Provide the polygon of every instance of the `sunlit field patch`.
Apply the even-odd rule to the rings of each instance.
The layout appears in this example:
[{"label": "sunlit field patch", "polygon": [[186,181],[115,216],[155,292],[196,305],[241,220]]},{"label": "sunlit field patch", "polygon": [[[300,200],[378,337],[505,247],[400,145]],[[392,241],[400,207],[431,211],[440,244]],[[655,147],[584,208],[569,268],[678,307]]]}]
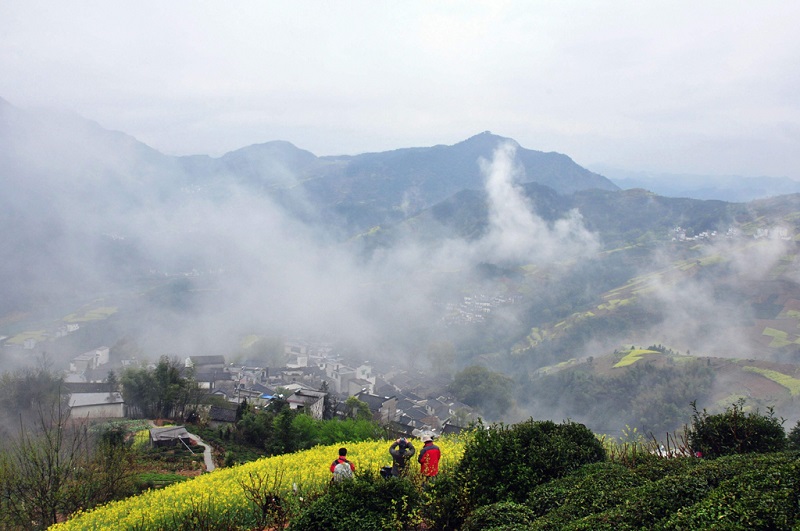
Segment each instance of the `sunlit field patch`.
[{"label": "sunlit field patch", "polygon": [[634,349],[624,356],[623,356],[621,360],[614,364],[613,368],[617,368],[626,366],[631,365],[638,361],[643,357],[649,355],[657,354],[661,354],[660,352],[652,350],[642,349]]},{"label": "sunlit field patch", "polygon": [[106,319],[118,311],[116,307],[99,307],[87,311],[82,314],[73,313],[63,318],[64,322],[74,323],[79,322],[86,322]]},{"label": "sunlit field patch", "polygon": [[37,331],[29,331],[23,332],[14,336],[7,341],[8,344],[12,344],[16,345],[25,343],[28,339],[34,340],[38,342],[44,341],[47,337],[45,330],[39,330]]}]

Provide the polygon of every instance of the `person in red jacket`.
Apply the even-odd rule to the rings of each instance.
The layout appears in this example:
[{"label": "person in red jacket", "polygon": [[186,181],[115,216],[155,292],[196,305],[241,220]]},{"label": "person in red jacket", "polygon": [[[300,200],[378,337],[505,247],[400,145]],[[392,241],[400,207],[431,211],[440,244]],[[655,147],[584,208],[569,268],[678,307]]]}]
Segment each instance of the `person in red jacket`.
[{"label": "person in red jacket", "polygon": [[355,470],[355,465],[346,458],[347,452],[346,448],[343,447],[339,449],[339,455],[337,459],[333,461],[330,466],[330,470],[333,475],[332,480],[335,481],[339,481],[343,479],[351,479]]},{"label": "person in red jacket", "polygon": [[432,479],[438,475],[438,467],[441,454],[439,447],[434,444],[432,436],[428,434],[424,434],[421,439],[424,444],[418,456],[418,461],[421,466],[421,474],[427,479]]}]

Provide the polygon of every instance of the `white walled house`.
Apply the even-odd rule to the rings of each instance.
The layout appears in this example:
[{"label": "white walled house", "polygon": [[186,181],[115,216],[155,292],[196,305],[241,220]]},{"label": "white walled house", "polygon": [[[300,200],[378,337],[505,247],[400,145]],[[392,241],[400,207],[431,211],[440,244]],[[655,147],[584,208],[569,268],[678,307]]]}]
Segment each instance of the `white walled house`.
[{"label": "white walled house", "polygon": [[69,400],[70,416],[75,420],[81,419],[114,418],[125,418],[125,407],[123,398],[119,392],[102,392],[100,393],[75,393],[71,395]]},{"label": "white walled house", "polygon": [[110,351],[109,347],[104,346],[84,353],[72,359],[70,363],[70,372],[77,373],[82,373],[88,370],[93,370],[109,362],[109,355]]},{"label": "white walled house", "polygon": [[346,393],[349,388],[349,382],[357,378],[357,370],[350,367],[339,362],[330,362],[324,364],[324,369],[326,377],[333,383],[333,390],[337,393]]},{"label": "white walled house", "polygon": [[302,410],[306,412],[316,419],[322,419],[324,408],[324,398],[327,393],[320,391],[303,389],[298,390],[287,399],[290,409],[297,410]]}]

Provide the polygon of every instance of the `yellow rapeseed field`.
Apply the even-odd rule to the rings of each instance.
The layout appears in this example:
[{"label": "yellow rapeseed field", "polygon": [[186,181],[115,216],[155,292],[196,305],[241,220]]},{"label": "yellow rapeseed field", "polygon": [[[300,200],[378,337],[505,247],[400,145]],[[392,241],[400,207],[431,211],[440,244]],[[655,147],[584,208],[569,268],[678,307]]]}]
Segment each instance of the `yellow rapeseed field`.
[{"label": "yellow rapeseed field", "polygon": [[[241,484],[252,484],[252,476],[262,477],[269,486],[277,485],[277,491],[288,496],[305,496],[323,491],[331,477],[329,466],[337,456],[338,448],[344,445],[348,450],[348,458],[356,465],[356,472],[368,470],[377,475],[381,467],[392,464],[388,449],[390,442],[381,440],[320,446],[305,451],[262,459],[235,467],[218,469],[210,473],[161,489],[148,491],[140,495],[121,501],[113,502],[86,512],[75,513],[68,521],[51,527],[52,531],[127,529],[169,529],[201,510],[215,515],[215,520],[228,518],[236,522],[236,516],[252,511]],[[464,438],[444,436],[436,441],[442,452],[440,471],[451,470],[463,458]],[[422,444],[415,440],[418,452]],[[415,465],[414,474],[420,473]]]}]

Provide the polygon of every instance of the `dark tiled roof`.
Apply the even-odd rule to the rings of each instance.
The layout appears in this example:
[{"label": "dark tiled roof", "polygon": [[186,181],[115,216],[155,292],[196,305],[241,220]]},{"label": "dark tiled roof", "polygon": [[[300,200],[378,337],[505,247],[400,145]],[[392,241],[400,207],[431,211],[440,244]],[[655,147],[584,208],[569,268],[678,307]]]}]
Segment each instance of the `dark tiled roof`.
[{"label": "dark tiled roof", "polygon": [[225,360],[224,356],[220,355],[211,355],[207,356],[190,356],[191,361],[195,366],[202,365],[212,365],[225,364]]},{"label": "dark tiled roof", "polygon": [[195,380],[198,382],[214,382],[222,380],[231,380],[231,374],[220,369],[213,370],[198,371],[195,376]]},{"label": "dark tiled roof", "polygon": [[209,411],[209,419],[213,421],[230,422],[235,422],[237,409],[226,408],[212,405]]},{"label": "dark tiled roof", "polygon": [[65,392],[73,394],[82,393],[99,393],[115,391],[112,386],[106,383],[75,382],[65,383],[64,388]]},{"label": "dark tiled roof", "polygon": [[423,408],[415,406],[409,409],[404,409],[403,413],[408,416],[419,422],[421,422],[430,416],[427,411]]},{"label": "dark tiled roof", "polygon": [[375,412],[379,411],[381,407],[385,402],[393,397],[373,395],[364,392],[360,392],[355,395],[358,399],[366,403],[369,407],[371,411]]},{"label": "dark tiled roof", "polygon": [[442,426],[442,433],[445,434],[458,434],[465,430],[467,428],[460,427],[447,423]]},{"label": "dark tiled roof", "polygon": [[173,426],[169,427],[158,427],[150,429],[150,435],[152,440],[167,440],[179,438],[189,438],[189,434],[184,426]]},{"label": "dark tiled roof", "polygon": [[272,388],[263,385],[258,383],[254,383],[250,388],[252,390],[258,392],[262,394],[275,395],[276,391]]}]

